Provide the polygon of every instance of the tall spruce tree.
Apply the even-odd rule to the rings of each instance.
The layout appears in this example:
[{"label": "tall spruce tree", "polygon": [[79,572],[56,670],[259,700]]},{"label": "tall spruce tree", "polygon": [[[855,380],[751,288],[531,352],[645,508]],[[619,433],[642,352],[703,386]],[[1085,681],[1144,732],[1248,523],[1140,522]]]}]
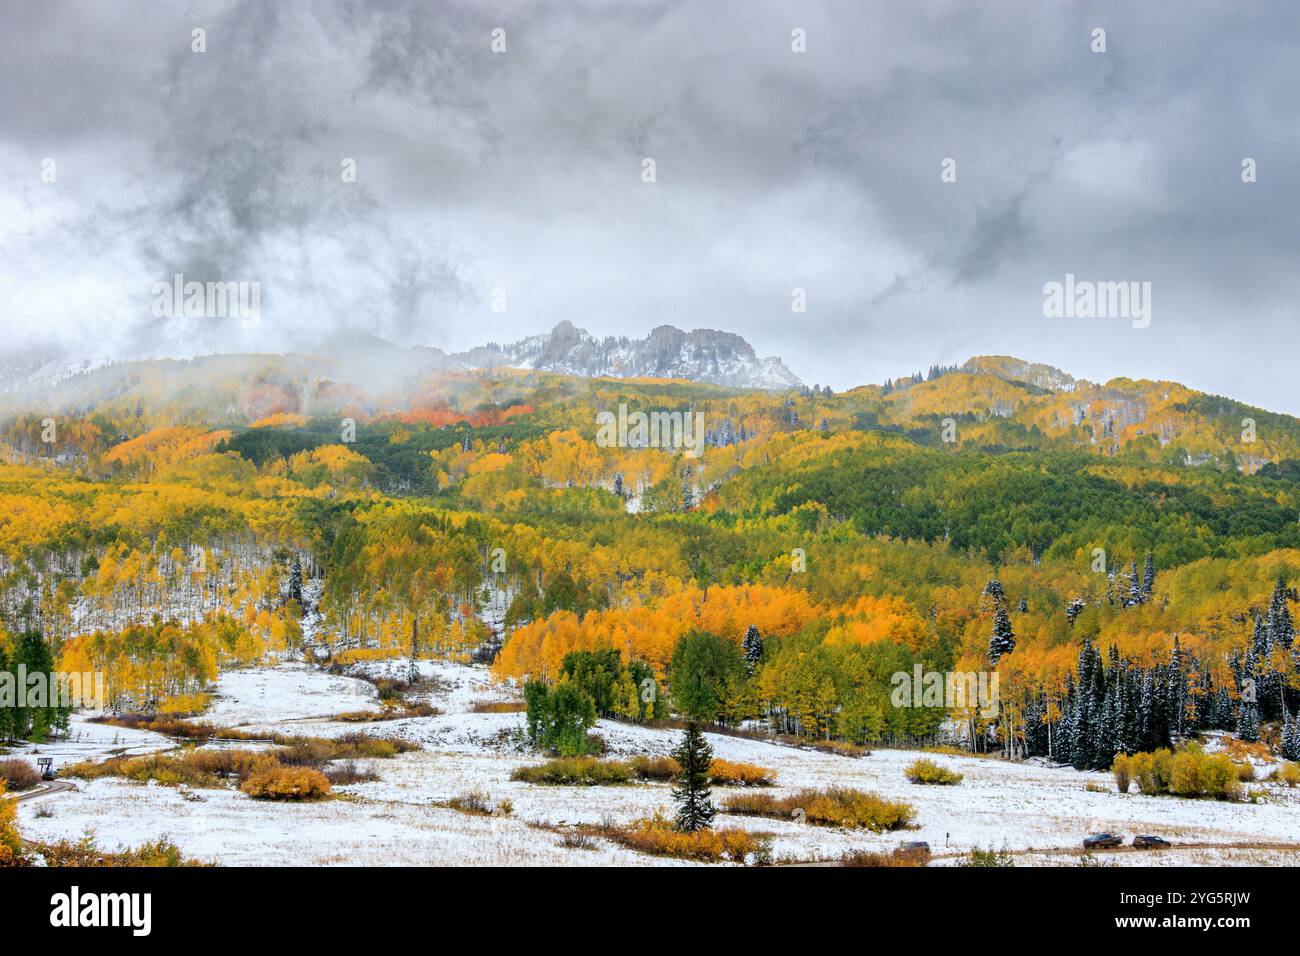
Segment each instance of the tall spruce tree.
[{"label": "tall spruce tree", "polygon": [[1270,601],[1267,624],[1272,643],[1279,645],[1289,650],[1293,648],[1295,634],[1293,621],[1287,603],[1292,593],[1283,578],[1279,577]]},{"label": "tall spruce tree", "polygon": [[1073,763],[1073,703],[1076,690],[1075,678],[1074,674],[1066,672],[1065,689],[1060,709],[1061,716],[1057,723],[1057,728],[1051,742],[1051,758],[1059,762]]},{"label": "tall spruce tree", "polygon": [[301,606],[303,601],[303,577],[300,559],[295,555],[291,566],[288,583],[288,600],[295,601]]},{"label": "tall spruce tree", "polygon": [[1248,742],[1254,742],[1258,740],[1260,727],[1259,710],[1256,702],[1244,700],[1239,703],[1236,730],[1237,736],[1242,740]]},{"label": "tall spruce tree", "polygon": [[1091,763],[1092,739],[1095,735],[1092,709],[1093,663],[1090,641],[1086,640],[1080,650],[1077,666],[1078,681],[1073,698],[1069,742],[1072,766],[1080,770],[1087,769]]},{"label": "tall spruce tree", "polygon": [[13,707],[12,734],[15,738],[44,743],[54,731],[67,728],[68,708],[57,707],[53,698],[54,682],[54,662],[52,652],[42,633],[38,631],[29,631],[19,635],[14,671],[19,666],[23,667],[28,675],[44,674],[47,682],[47,692],[43,695],[22,695],[28,699],[15,701],[23,706]]},{"label": "tall spruce tree", "polygon": [[1234,727],[1234,718],[1231,698],[1229,690],[1226,686],[1221,686],[1216,693],[1213,713],[1214,729],[1229,730]]},{"label": "tall spruce tree", "polygon": [[989,643],[988,654],[991,665],[996,666],[1000,659],[1013,651],[1016,645],[1011,624],[1004,605],[999,603],[995,611],[993,630]]},{"label": "tall spruce tree", "polygon": [[1258,663],[1254,646],[1248,650],[1242,669],[1239,684],[1240,699],[1237,712],[1236,729],[1237,734],[1243,741],[1252,742],[1258,740],[1260,725]]},{"label": "tall spruce tree", "polygon": [[681,744],[672,753],[680,768],[671,794],[678,806],[675,824],[677,831],[692,833],[710,826],[715,813],[711,800],[709,768],[712,762],[712,751],[695,721],[688,721]]},{"label": "tall spruce tree", "polygon": [[764,646],[762,638],[756,625],[750,624],[743,639],[743,650],[748,674],[752,677],[761,660]]},{"label": "tall spruce tree", "polygon": [[1179,637],[1175,634],[1171,661],[1168,672],[1168,679],[1165,698],[1167,711],[1169,715],[1171,734],[1184,735],[1184,715],[1187,699],[1187,686]]},{"label": "tall spruce tree", "polygon": [[1139,576],[1135,560],[1131,565],[1129,580],[1128,594],[1124,602],[1125,606],[1135,606],[1143,603],[1141,582]]},{"label": "tall spruce tree", "polygon": [[1285,721],[1282,734],[1281,745],[1281,752],[1283,757],[1289,760],[1300,761],[1300,719],[1293,715]]}]

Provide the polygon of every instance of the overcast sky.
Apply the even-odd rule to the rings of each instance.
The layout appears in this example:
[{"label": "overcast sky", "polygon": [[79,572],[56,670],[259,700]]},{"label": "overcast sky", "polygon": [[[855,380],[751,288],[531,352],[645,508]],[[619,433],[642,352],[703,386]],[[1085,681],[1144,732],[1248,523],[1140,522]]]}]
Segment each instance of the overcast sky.
[{"label": "overcast sky", "polygon": [[[183,4],[2,0],[0,43],[0,352],[65,349],[79,355],[147,356],[302,348],[339,328],[452,349],[544,331],[565,318],[597,335],[642,335],[658,323],[736,331],[803,378],[841,388],[983,353],[1014,354],[1090,378],[1161,377],[1299,414],[1300,170],[1300,12],[1293,2],[1178,3],[716,2],[198,2]],[[1137,329],[1125,318],[1045,318],[1043,286],[1070,273],[1087,280],[1151,282],[1151,326]],[[153,316],[153,284],[180,272],[188,279],[261,282],[261,322]],[[807,313],[791,312],[793,288],[806,289]],[[1257,183],[1242,183],[1243,158],[1257,161]],[[956,183],[940,181],[944,159],[956,160]],[[194,28],[206,30],[206,53],[192,51]],[[643,159],[654,158],[656,182],[642,182]],[[1104,28],[1106,52],[1093,53],[1093,29]],[[505,30],[505,53],[491,50],[493,29]],[[355,159],[356,183],[343,182],[342,162]],[[506,290],[506,312],[491,310],[496,288]],[[793,30],[804,30],[807,52],[792,51]]]}]

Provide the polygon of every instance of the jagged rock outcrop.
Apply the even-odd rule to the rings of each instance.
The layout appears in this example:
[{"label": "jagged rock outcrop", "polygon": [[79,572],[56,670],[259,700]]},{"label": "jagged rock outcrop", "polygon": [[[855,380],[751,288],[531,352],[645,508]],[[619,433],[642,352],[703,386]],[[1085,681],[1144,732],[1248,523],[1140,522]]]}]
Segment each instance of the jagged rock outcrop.
[{"label": "jagged rock outcrop", "polygon": [[613,336],[599,339],[563,320],[547,335],[532,336],[508,345],[493,344],[451,357],[471,367],[515,367],[582,376],[645,377],[675,378],[735,387],[775,389],[798,387],[803,383],[777,358],[760,358],[750,344],[739,334],[706,329],[685,331],[669,325],[656,327],[644,340]]}]

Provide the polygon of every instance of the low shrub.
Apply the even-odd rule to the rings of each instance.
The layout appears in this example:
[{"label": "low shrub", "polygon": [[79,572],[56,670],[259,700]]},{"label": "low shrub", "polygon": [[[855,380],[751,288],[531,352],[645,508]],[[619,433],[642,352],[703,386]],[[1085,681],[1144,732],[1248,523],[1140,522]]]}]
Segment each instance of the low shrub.
[{"label": "low shrub", "polygon": [[597,849],[598,844],[594,838],[588,834],[581,831],[568,831],[561,836],[560,845],[568,849],[593,850]]},{"label": "low shrub", "polygon": [[675,759],[665,756],[653,756],[639,755],[631,758],[630,765],[632,773],[637,779],[650,781],[669,782],[673,780],[680,771],[680,766]]},{"label": "low shrub", "polygon": [[511,781],[550,785],[612,785],[629,783],[633,775],[629,764],[623,762],[602,760],[592,757],[569,757],[553,759],[539,765],[517,768],[511,775]]},{"label": "low shrub", "polygon": [[[537,784],[566,785],[612,785],[628,783],[634,780],[671,782],[680,771],[679,763],[671,757],[638,755],[627,761],[603,760],[592,757],[565,757],[553,759],[539,765],[519,768],[510,774],[512,780]],[[713,783],[720,786],[771,786],[775,781],[776,773],[770,769],[750,764],[715,759],[710,766],[710,776]]]},{"label": "low shrub", "polygon": [[1015,866],[1014,858],[1008,849],[996,850],[991,849],[986,850],[976,847],[971,850],[968,855],[959,862],[956,866],[974,868],[1006,868]]},{"label": "low shrub", "polygon": [[106,760],[101,762],[83,761],[65,765],[60,774],[65,777],[73,777],[85,780],[92,780],[112,776],[121,776],[120,769],[124,759],[119,757]]},{"label": "low shrub", "polygon": [[630,849],[652,855],[664,856],[708,862],[730,861],[743,864],[751,854],[763,856],[763,843],[745,830],[737,828],[703,829],[688,833],[675,830],[670,821],[657,814],[652,817],[639,820],[625,827],[606,827],[605,835]]},{"label": "low shrub", "polygon": [[1127,754],[1118,753],[1113,760],[1111,769],[1118,792],[1123,793],[1128,793],[1131,785],[1131,779],[1132,769],[1130,760]]},{"label": "low shrub", "polygon": [[322,799],[329,795],[331,788],[329,780],[320,772],[306,767],[294,767],[279,766],[266,768],[253,773],[241,786],[241,791],[255,799],[290,801],[306,801]]},{"label": "low shrub", "polygon": [[1243,792],[1239,768],[1227,754],[1205,754],[1199,747],[1186,746],[1175,752],[1163,748],[1152,752],[1135,754],[1127,758],[1127,763],[1141,793],[1148,795],[1171,795],[1188,798],[1207,797],[1223,800],[1240,800]]},{"label": "low shrub", "polygon": [[277,735],[272,739],[283,749],[279,752],[280,763],[291,766],[320,767],[334,760],[357,759],[391,759],[401,754],[416,750],[418,746],[406,740],[373,736],[357,732],[333,738],[309,737],[296,737]]},{"label": "low shrub", "polygon": [[41,776],[37,769],[28,761],[20,758],[8,758],[0,761],[0,781],[3,781],[10,792],[18,792],[31,789],[41,782]]},{"label": "low shrub", "polygon": [[164,786],[177,786],[183,783],[196,787],[211,788],[223,786],[216,775],[182,758],[158,754],[144,756],[111,758],[100,763],[84,762],[68,766],[64,770],[64,775],[90,780],[102,777],[119,777],[141,783],[152,781]]},{"label": "low shrub", "polygon": [[482,789],[477,788],[444,801],[435,802],[434,806],[440,807],[471,815],[487,816],[494,815],[510,815],[513,810],[513,803],[507,799],[494,801],[490,795]]},{"label": "low shrub", "polygon": [[204,867],[213,865],[186,858],[177,847],[166,838],[144,843],[139,847],[109,851],[99,849],[92,838],[88,836],[79,841],[61,841],[45,844],[35,844],[36,851],[49,867]]},{"label": "low shrub", "polygon": [[371,711],[352,711],[339,714],[333,718],[337,721],[355,723],[370,723],[422,717],[440,716],[443,711],[425,702],[411,703],[400,706],[386,706],[379,710]]},{"label": "low shrub", "polygon": [[747,794],[728,797],[723,803],[724,812],[746,815],[785,818],[800,815],[796,812],[802,810],[802,817],[806,822],[818,825],[866,829],[876,832],[894,831],[909,826],[915,818],[915,808],[906,803],[887,800],[874,793],[839,787],[833,787],[823,790],[807,790],[779,799],[766,794]]},{"label": "low shrub", "polygon": [[1293,762],[1284,762],[1272,773],[1272,780],[1285,785],[1290,788],[1293,788],[1300,784],[1300,764]]},{"label": "low shrub", "polygon": [[898,850],[889,853],[863,850],[845,851],[840,858],[840,865],[854,867],[901,868],[926,867],[930,859],[926,854],[919,852],[909,852]]},{"label": "low shrub", "polygon": [[27,866],[29,862],[17,825],[17,806],[16,801],[6,796],[5,782],[0,779],[0,868]]},{"label": "low shrub", "polygon": [[336,745],[331,741],[324,738],[304,738],[295,739],[282,744],[276,752],[279,762],[286,766],[320,768],[338,756]]},{"label": "low shrub", "polygon": [[[752,786],[763,787],[775,785],[776,771],[756,765],[718,759],[714,759],[710,765],[709,773],[712,783],[719,786]],[[671,761],[675,768],[677,761]]]},{"label": "low shrub", "polygon": [[198,771],[211,774],[220,779],[236,778],[243,780],[260,770],[278,765],[279,761],[276,754],[270,751],[256,751],[244,749],[197,749],[189,752],[182,758],[187,765]]},{"label": "low shrub", "polygon": [[207,741],[217,736],[233,738],[241,734],[241,732],[220,729],[209,723],[201,723],[172,716],[151,716],[140,714],[127,714],[123,715],[93,718],[92,722],[113,726],[151,731],[171,737],[199,741]]},{"label": "low shrub", "polygon": [[380,778],[378,774],[372,770],[359,767],[355,761],[348,760],[327,768],[322,771],[331,785],[345,785],[378,781]]},{"label": "low shrub", "polygon": [[964,775],[950,770],[927,758],[919,758],[906,768],[905,773],[908,780],[914,784],[931,785],[956,785],[962,781]]},{"label": "low shrub", "polygon": [[89,780],[107,777],[119,777],[141,783],[152,781],[164,786],[185,785],[202,788],[218,788],[229,778],[245,779],[256,772],[278,766],[277,755],[271,751],[208,749],[194,749],[182,754],[151,754],[134,757],[117,757],[99,762],[81,762],[64,767],[63,775]]}]

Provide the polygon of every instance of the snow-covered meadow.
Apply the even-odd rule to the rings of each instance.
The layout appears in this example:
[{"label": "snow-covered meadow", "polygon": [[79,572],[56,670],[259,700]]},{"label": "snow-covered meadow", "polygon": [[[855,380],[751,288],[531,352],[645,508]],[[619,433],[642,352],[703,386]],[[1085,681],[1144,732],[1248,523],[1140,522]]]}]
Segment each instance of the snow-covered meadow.
[{"label": "snow-covered meadow", "polygon": [[[392,760],[363,761],[381,780],[335,788],[336,799],[303,805],[252,800],[235,790],[182,790],[110,779],[76,783],[79,788],[20,804],[20,826],[31,839],[77,838],[91,830],[103,847],[137,844],[166,834],[188,855],[229,865],[337,864],[678,865],[676,861],[645,857],[598,838],[592,847],[566,846],[565,831],[571,824],[629,821],[672,806],[667,784],[649,783],[599,787],[548,787],[510,781],[513,769],[542,760],[523,744],[523,713],[476,712],[475,705],[512,699],[511,690],[493,684],[483,667],[421,661],[418,670],[433,688],[423,696],[441,715],[364,723],[330,720],[338,713],[379,708],[374,685],[353,677],[333,676],[299,664],[225,674],[206,720],[246,730],[322,736],[356,732],[409,739],[423,748]],[[903,774],[917,753],[882,749],[862,758],[826,753],[744,738],[709,734],[716,757],[766,766],[777,771],[776,797],[810,787],[849,786],[908,801],[917,808],[917,829],[891,834],[848,832],[781,820],[719,815],[717,823],[769,835],[778,861],[833,859],[850,849],[891,850],[903,840],[925,840],[935,852],[934,865],[951,864],[973,847],[1012,850],[1019,864],[1074,865],[1082,837],[1097,830],[1159,834],[1178,846],[1166,851],[1097,853],[1097,861],[1115,865],[1300,864],[1300,792],[1260,782],[1268,803],[1225,803],[1116,793],[1109,775],[1031,763],[1014,764],[991,758],[931,755],[932,759],[965,775],[961,785],[946,787],[912,785]],[[162,736],[75,721],[72,741],[30,750],[54,755],[59,762],[172,747]],[[596,728],[611,756],[668,753],[679,734],[602,720]],[[477,789],[514,805],[509,816],[469,816],[433,804]],[[370,676],[406,677],[407,662],[363,665]],[[715,787],[715,800],[735,791]]]}]

